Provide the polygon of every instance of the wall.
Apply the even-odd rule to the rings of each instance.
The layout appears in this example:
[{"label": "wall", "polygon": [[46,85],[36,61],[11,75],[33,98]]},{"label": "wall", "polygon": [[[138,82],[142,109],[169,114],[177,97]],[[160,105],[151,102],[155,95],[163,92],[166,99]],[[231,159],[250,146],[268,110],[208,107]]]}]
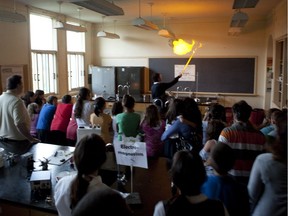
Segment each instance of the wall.
[{"label": "wall", "polygon": [[[263,108],[265,103],[265,86],[267,47],[269,35],[272,35],[273,40],[287,34],[287,1],[285,0],[273,11],[267,22],[260,21],[253,25],[247,24],[243,32],[237,37],[232,37],[227,35],[229,23],[227,20],[198,20],[186,21],[181,23],[169,22],[167,26],[179,37],[188,40],[195,39],[201,41],[204,46],[196,52],[195,57],[222,57],[233,56],[237,57],[256,56],[258,60],[256,70],[257,74],[256,81],[256,96],[226,96],[221,99],[226,106],[230,106],[238,100],[243,99],[247,101],[253,107]],[[174,55],[167,39],[158,36],[156,32],[139,29],[129,24],[125,24],[117,23],[116,33],[121,36],[121,40],[114,40],[99,38],[96,37],[96,33],[99,27],[95,25],[91,25],[87,34],[86,39],[88,43],[86,47],[87,58],[85,63],[87,70],[89,64],[104,66],[143,66],[148,67],[148,58],[153,57],[180,57]],[[28,22],[24,23],[10,23],[0,22],[0,65],[9,64],[30,64],[29,33]],[[26,14],[28,19],[28,12],[26,7],[22,6],[20,12]],[[67,87],[61,85],[61,95],[66,94]],[[59,70],[65,73],[65,64]],[[112,27],[106,31],[114,31]],[[182,56],[186,58],[190,56]],[[65,77],[62,73],[61,77]]]}]

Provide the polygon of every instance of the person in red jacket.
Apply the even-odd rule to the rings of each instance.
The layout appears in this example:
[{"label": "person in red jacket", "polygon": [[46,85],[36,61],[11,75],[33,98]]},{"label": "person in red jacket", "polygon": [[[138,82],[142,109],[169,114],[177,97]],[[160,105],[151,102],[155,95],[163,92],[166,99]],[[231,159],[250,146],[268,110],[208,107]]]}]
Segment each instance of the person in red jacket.
[{"label": "person in red jacket", "polygon": [[57,108],[53,119],[51,124],[50,131],[51,129],[51,134],[53,138],[52,140],[53,144],[66,145],[67,145],[66,135],[66,131],[69,123],[72,111],[73,104],[71,95],[64,95],[62,98],[62,103],[57,104]]}]

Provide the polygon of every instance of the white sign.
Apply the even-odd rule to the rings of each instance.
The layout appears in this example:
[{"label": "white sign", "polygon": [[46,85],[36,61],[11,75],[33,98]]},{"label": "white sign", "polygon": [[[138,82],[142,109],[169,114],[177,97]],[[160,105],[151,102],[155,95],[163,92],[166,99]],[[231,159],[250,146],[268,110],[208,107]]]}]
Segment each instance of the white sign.
[{"label": "white sign", "polygon": [[122,165],[131,166],[135,167],[148,168],[147,160],[146,143],[144,142],[139,142],[137,138],[131,137],[126,137],[122,136],[122,142],[117,139],[114,140],[114,146],[117,164]]},{"label": "white sign", "polygon": [[[196,79],[196,65],[187,65],[186,69],[185,70],[182,75],[182,77],[178,80],[181,81],[195,81]],[[175,65],[174,68],[174,77],[179,76],[177,75],[181,74],[184,69],[185,65]]]}]

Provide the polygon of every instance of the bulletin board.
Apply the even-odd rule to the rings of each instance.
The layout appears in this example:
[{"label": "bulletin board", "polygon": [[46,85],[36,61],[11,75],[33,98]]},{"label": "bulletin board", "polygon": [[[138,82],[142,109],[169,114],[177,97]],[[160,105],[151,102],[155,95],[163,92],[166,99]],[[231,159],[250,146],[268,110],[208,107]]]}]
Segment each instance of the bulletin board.
[{"label": "bulletin board", "polygon": [[22,76],[22,80],[24,88],[23,87],[23,92],[27,91],[28,87],[28,79],[27,81],[28,66],[26,65],[0,65],[0,91],[1,93],[5,91],[6,91],[6,84],[7,78],[13,75],[18,75]]},{"label": "bulletin board", "polygon": [[[249,57],[245,58],[193,58],[187,68],[182,78],[180,78],[178,83],[168,90],[176,91],[180,85],[183,89],[187,87],[193,92],[197,92],[239,94],[255,94],[256,84],[255,85],[256,75],[256,57]],[[186,58],[149,58],[149,69],[151,73],[158,73],[162,74],[163,82],[169,82],[181,72],[181,67],[184,67],[188,59]],[[151,75],[150,83],[153,83]]]}]

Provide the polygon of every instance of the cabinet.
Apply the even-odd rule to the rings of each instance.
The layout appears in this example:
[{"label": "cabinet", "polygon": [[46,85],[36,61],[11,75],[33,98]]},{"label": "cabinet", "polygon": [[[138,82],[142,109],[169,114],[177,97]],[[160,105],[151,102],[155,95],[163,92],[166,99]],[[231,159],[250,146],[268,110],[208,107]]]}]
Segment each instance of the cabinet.
[{"label": "cabinet", "polygon": [[273,102],[280,108],[287,107],[287,57],[287,37],[276,41],[276,48],[275,67],[274,88]]}]

